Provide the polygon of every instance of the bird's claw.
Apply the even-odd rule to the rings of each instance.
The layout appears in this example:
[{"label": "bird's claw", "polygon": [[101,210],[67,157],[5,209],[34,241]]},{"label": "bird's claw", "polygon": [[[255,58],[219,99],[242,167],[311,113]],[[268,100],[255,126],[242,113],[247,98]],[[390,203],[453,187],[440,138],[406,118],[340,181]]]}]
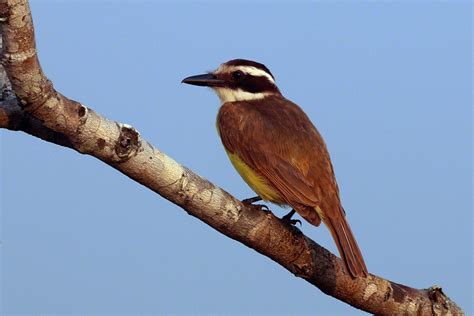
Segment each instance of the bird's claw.
[{"label": "bird's claw", "polygon": [[269,212],[270,212],[270,208],[269,210],[268,206],[261,204],[252,204],[252,206],[257,208],[262,211]]},{"label": "bird's claw", "polygon": [[289,221],[291,225],[296,226],[296,224],[299,224],[301,228],[302,226],[302,222],[300,220],[296,219],[293,219]]},{"label": "bird's claw", "polygon": [[269,210],[268,206],[261,204],[256,204],[246,203],[242,203],[246,206],[254,209],[259,211],[270,212],[270,208]]},{"label": "bird's claw", "polygon": [[281,219],[283,222],[288,224],[294,227],[295,227],[298,222],[300,225],[300,227],[302,227],[302,223],[300,220],[296,219],[292,219],[292,217],[295,213],[296,212],[293,208],[289,213],[282,217]]},{"label": "bird's claw", "polygon": [[241,202],[248,207],[261,211],[268,212],[270,212],[270,210],[268,207],[268,206],[261,204],[252,204],[255,202],[263,200],[259,197],[253,197],[255,198],[250,198],[242,200]]},{"label": "bird's claw", "polygon": [[302,222],[298,219],[291,219],[291,217],[284,216],[280,219],[284,222],[289,224],[293,226],[296,226],[296,224],[299,224],[301,228],[302,226]]}]

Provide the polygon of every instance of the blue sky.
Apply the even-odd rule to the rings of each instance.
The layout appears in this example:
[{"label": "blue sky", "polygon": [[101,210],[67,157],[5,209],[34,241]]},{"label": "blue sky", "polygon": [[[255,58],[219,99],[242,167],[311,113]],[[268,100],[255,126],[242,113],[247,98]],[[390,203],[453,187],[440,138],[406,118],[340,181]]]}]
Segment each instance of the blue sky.
[{"label": "blue sky", "polygon": [[[467,2],[360,2],[279,2],[137,2],[46,1],[31,1],[40,57],[45,72],[62,93],[89,106],[109,118],[136,126],[144,137],[173,158],[238,197],[246,198],[253,194],[229,164],[214,127],[219,102],[210,90],[179,84],[184,77],[216,68],[221,63],[234,57],[258,60],[271,68],[284,95],[302,106],[325,138],[332,157],[344,207],[371,272],[413,287],[424,288],[437,284],[472,315],[472,151],[472,50],[471,5]],[[223,236],[160,197],[97,160],[23,134],[1,130],[1,198],[2,314],[151,314],[356,315],[363,314],[321,292],[254,251]],[[333,252],[337,250],[325,227],[315,228],[304,222],[303,232]],[[281,216],[285,211],[272,207]]]}]

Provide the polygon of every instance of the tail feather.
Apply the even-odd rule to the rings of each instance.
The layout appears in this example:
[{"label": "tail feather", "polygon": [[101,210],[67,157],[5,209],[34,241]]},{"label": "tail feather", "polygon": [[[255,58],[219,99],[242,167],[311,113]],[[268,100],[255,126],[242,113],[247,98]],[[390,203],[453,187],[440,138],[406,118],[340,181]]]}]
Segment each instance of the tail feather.
[{"label": "tail feather", "polygon": [[323,221],[329,229],[335,241],[341,257],[347,270],[353,278],[361,276],[368,277],[368,271],[360,250],[348,223],[343,213],[341,211],[341,216],[337,216],[337,218],[327,218]]}]

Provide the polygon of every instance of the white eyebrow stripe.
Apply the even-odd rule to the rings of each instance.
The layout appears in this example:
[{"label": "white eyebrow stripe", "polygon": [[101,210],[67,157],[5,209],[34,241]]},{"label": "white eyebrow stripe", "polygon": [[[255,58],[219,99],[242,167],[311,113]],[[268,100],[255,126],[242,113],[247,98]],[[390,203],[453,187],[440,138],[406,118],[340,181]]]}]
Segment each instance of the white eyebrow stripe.
[{"label": "white eyebrow stripe", "polygon": [[253,76],[263,76],[267,78],[271,83],[275,84],[275,82],[272,76],[265,71],[262,70],[258,68],[251,66],[233,66],[221,65],[217,70],[216,72],[219,73],[227,72],[231,72],[239,70],[245,73],[249,74]]},{"label": "white eyebrow stripe", "polygon": [[240,70],[243,72],[249,74],[253,76],[263,76],[269,79],[270,82],[275,83],[275,82],[271,75],[264,71],[258,68],[251,66],[238,66],[232,68],[236,70]]}]

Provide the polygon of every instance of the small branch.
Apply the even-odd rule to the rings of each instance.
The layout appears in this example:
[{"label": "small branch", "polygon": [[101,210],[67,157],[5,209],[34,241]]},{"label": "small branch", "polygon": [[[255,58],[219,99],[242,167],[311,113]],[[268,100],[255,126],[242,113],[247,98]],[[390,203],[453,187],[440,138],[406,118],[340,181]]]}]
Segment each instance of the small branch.
[{"label": "small branch", "polygon": [[419,290],[395,283],[374,275],[353,280],[345,271],[340,259],[295,229],[284,224],[271,213],[247,207],[229,194],[176,162],[144,140],[133,127],[106,119],[78,102],[68,99],[55,90],[52,84],[43,74],[36,53],[33,24],[27,0],[0,0],[0,20],[4,46],[2,63],[11,81],[11,91],[4,85],[5,94],[0,105],[0,127],[22,131],[60,145],[72,148],[81,153],[94,156],[162,196],[225,235],[242,243],[275,261],[295,275],[304,279],[328,294],[355,307],[374,314],[385,315],[413,314],[422,315],[463,315],[462,310],[444,294],[439,287]]}]

